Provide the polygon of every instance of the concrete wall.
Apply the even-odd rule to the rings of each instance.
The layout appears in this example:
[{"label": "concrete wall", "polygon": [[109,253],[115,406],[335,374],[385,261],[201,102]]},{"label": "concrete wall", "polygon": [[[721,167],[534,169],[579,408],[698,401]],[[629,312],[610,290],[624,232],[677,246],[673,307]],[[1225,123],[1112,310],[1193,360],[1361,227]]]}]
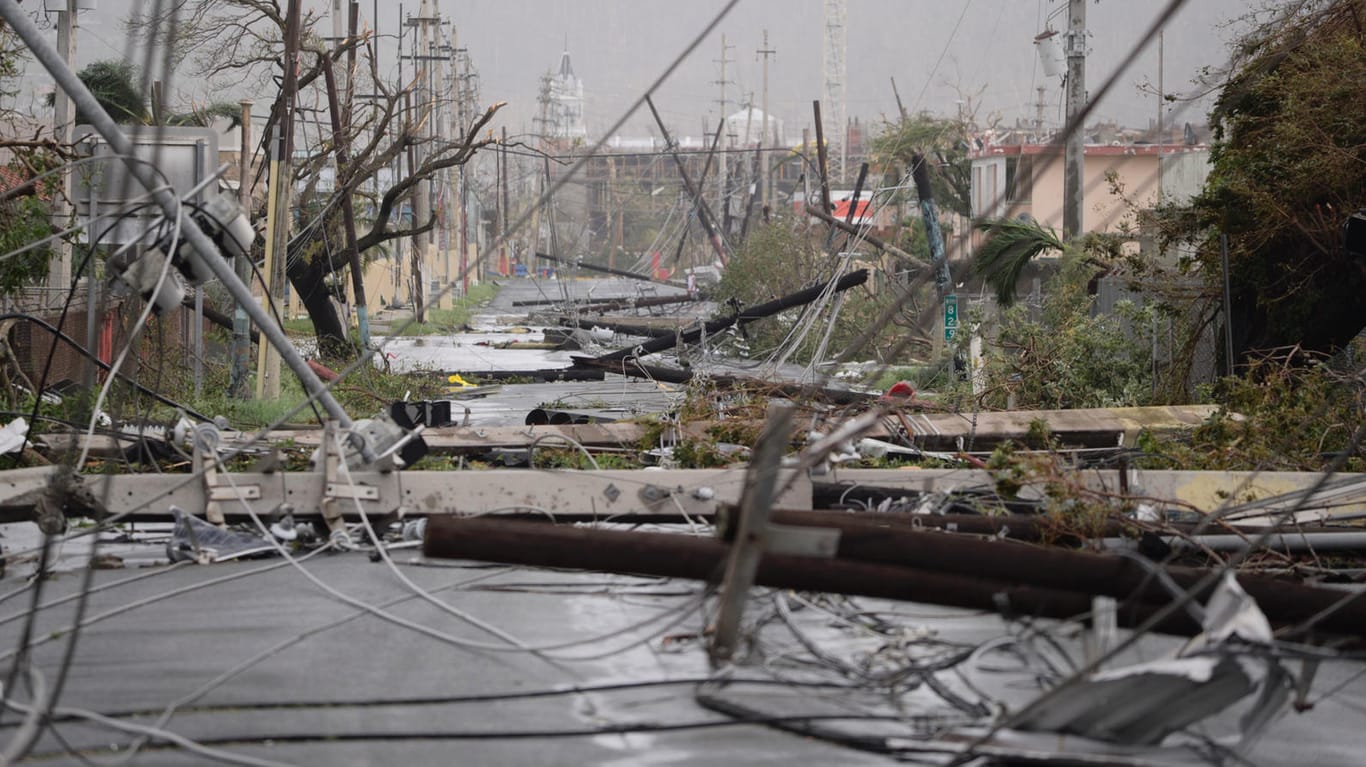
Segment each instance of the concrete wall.
[{"label": "concrete wall", "polygon": [[1202,190],[1210,172],[1209,156],[1207,152],[1192,152],[1165,156],[1162,159],[1162,192],[1165,203],[1184,204]]}]

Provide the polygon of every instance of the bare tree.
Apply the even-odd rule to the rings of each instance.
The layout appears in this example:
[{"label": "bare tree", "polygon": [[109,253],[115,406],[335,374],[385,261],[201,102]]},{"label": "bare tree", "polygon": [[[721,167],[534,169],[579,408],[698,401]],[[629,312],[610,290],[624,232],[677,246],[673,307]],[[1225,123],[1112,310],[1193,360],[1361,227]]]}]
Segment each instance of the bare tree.
[{"label": "bare tree", "polygon": [[[479,149],[496,142],[487,128],[502,104],[493,104],[444,137],[434,119],[445,97],[413,98],[428,85],[416,79],[392,83],[381,74],[372,36],[361,33],[330,41],[315,33],[318,17],[310,13],[303,18],[298,72],[297,114],[323,116],[311,123],[296,119],[296,126],[323,125],[300,141],[293,174],[296,208],[303,223],[291,239],[286,256],[286,274],[313,323],[320,347],[329,356],[349,352],[346,332],[334,302],[349,262],[345,252],[343,200],[349,197],[357,211],[356,244],[364,260],[382,254],[387,243],[431,231],[439,221],[436,210],[422,220],[403,220],[395,215],[423,183],[469,161]],[[212,80],[229,76],[236,81],[267,82],[281,73],[285,14],[277,2],[261,0],[180,0],[157,18],[146,16],[129,21],[132,29],[151,41],[173,45],[178,56],[193,60],[192,70]],[[329,69],[345,68],[350,92],[367,94],[354,100],[341,93],[342,133],[334,133],[327,118],[329,103],[326,82]],[[261,136],[268,138],[283,109],[277,98]],[[329,189],[322,184],[323,170],[336,164],[336,175]]]}]

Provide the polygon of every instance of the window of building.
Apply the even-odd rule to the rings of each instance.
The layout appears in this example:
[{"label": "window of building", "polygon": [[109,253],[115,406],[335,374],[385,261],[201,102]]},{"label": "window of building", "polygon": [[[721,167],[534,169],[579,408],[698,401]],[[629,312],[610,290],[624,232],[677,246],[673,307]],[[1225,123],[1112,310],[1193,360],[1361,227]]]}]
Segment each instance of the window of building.
[{"label": "window of building", "polygon": [[1033,175],[1033,158],[1025,156],[1006,158],[1006,190],[1008,202],[1030,202],[1032,197]]}]

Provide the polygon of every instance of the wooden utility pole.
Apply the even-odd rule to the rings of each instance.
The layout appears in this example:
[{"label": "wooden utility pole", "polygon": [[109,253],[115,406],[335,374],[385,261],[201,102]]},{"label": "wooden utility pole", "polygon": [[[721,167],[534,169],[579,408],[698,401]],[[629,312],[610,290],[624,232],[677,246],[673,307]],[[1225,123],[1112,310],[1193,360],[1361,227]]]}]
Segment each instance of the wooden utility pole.
[{"label": "wooden utility pole", "polygon": [[[657,125],[661,131],[661,135],[675,162],[686,190],[697,208],[699,220],[720,263],[724,266],[728,260],[720,233],[716,226],[715,220],[704,199],[701,190],[693,184],[684,164],[673,144],[666,127],[655,106],[651,97],[647,95],[645,100]],[[718,156],[724,159],[724,152]],[[719,132],[716,137],[719,141]]]},{"label": "wooden utility pole", "polygon": [[890,79],[891,86],[898,109],[899,114],[902,120],[907,119],[908,114],[898,90],[894,77],[888,79]]},{"label": "wooden utility pole", "polygon": [[507,129],[505,125],[501,130],[500,154],[502,159],[500,173],[501,202],[500,209],[501,213],[500,226],[498,233],[501,244],[501,249],[504,254],[508,253],[511,212],[510,207],[509,172],[509,162],[507,134]]},{"label": "wooden utility pole", "polygon": [[[551,254],[559,259],[568,255],[561,252],[558,234],[558,229],[553,198],[547,195],[545,202]],[[553,192],[554,184],[548,155],[543,157],[543,168],[544,178],[543,183],[547,192]]]},{"label": "wooden utility pole", "polygon": [[1156,200],[1159,205],[1163,202],[1164,191],[1163,180],[1163,154],[1165,141],[1164,128],[1164,112],[1165,108],[1164,89],[1165,30],[1165,29],[1161,29],[1158,36],[1158,74],[1157,97],[1156,137],[1157,157],[1157,192]]},{"label": "wooden utility pole", "polygon": [[[77,0],[63,0],[62,9],[57,12],[57,44],[59,56],[74,69],[77,43]],[[48,305],[48,298],[58,296],[72,288],[72,247],[67,238],[59,238],[57,242],[58,257],[50,264],[47,284],[51,291],[44,299],[44,306]],[[54,96],[54,139],[58,145],[69,145],[73,138],[75,119],[75,112],[70,97],[60,88],[56,88]],[[70,226],[72,177],[68,166],[61,171],[60,181],[63,191],[53,202],[52,210],[55,228],[64,229]]]},{"label": "wooden utility pole", "polygon": [[[462,286],[462,296],[468,294],[470,282],[469,273],[471,269],[468,258],[469,241],[468,234],[468,185],[465,167],[463,163],[457,169],[459,212],[459,261]],[[456,136],[464,136],[467,129],[467,115],[468,83],[467,60],[458,46],[454,46],[453,76],[456,92]],[[478,278],[483,278],[483,271],[479,266],[483,261],[481,253],[473,268]]]},{"label": "wooden utility pole", "polygon": [[[278,121],[272,155],[269,189],[270,202],[267,227],[268,232],[264,263],[269,284],[268,306],[271,298],[282,311],[286,275],[285,268],[291,225],[293,132],[301,20],[301,0],[289,0],[284,33],[283,77],[282,88],[276,111]],[[279,353],[269,344],[262,342],[259,346],[256,388],[257,399],[278,400],[281,390]]]},{"label": "wooden utility pole", "polygon": [[1083,232],[1084,193],[1083,189],[1084,149],[1084,129],[1079,120],[1087,98],[1085,82],[1086,36],[1086,8],[1088,0],[1069,0],[1069,29],[1067,41],[1067,88],[1066,93],[1067,131],[1064,160],[1064,214],[1063,228],[1065,237],[1079,237]]},{"label": "wooden utility pole", "polygon": [[535,196],[537,204],[533,211],[529,229],[529,245],[524,251],[524,258],[530,263],[540,256],[541,244],[542,213],[546,203],[542,205],[542,199],[548,186],[548,179],[546,175],[537,173],[537,190]]},{"label": "wooden utility pole", "polygon": [[[769,58],[777,52],[769,48],[768,35],[768,29],[763,29],[763,47],[755,52],[763,58],[762,81],[762,100],[763,124],[759,148],[761,155],[764,148],[770,145],[777,146],[776,126],[770,131],[771,119],[769,111]],[[772,181],[772,163],[767,157],[763,161],[767,170],[762,175],[762,194],[761,203],[766,215],[770,207],[770,189]]]},{"label": "wooden utility pole", "polygon": [[[718,134],[724,134],[727,128],[728,106],[726,87],[728,83],[726,71],[729,60],[727,55],[729,49],[734,47],[727,44],[726,36],[722,33],[721,42],[721,57],[718,61],[720,66],[720,78],[716,83],[720,87],[719,100],[719,121],[717,127]],[[729,146],[723,140],[722,151],[718,158],[718,191],[717,210],[724,208],[727,192],[727,159],[725,151]],[[724,234],[729,235],[729,231]]]},{"label": "wooden utility pole", "polygon": [[[427,154],[427,139],[432,138],[434,109],[431,72],[434,49],[432,27],[440,23],[440,17],[433,14],[428,0],[422,0],[417,17],[408,18],[405,23],[414,27],[414,44],[412,50],[414,65],[418,113],[422,141],[420,147],[409,149],[410,172],[415,172],[425,162]],[[431,231],[412,236],[411,282],[415,321],[422,322],[426,321],[426,263],[431,241]],[[413,217],[415,224],[425,224],[431,215],[430,199],[432,182],[424,180],[416,184],[412,195]]]},{"label": "wooden utility pole", "polygon": [[719,609],[709,653],[713,666],[731,661],[739,644],[741,619],[767,543],[770,514],[784,451],[790,441],[795,405],[784,400],[769,403],[766,421],[757,441],[742,493],[735,541],[728,552],[719,601]]},{"label": "wooden utility pole", "polygon": [[818,166],[822,208],[828,214],[833,213],[830,190],[827,156],[827,148],[824,136],[820,100],[813,100],[813,113],[815,125],[815,135],[817,147]]},{"label": "wooden utility pole", "polygon": [[[439,24],[434,44],[432,64],[433,76],[433,91],[438,118],[436,122],[436,135],[441,140],[447,140],[455,134],[452,129],[453,111],[450,107],[447,78],[447,70],[454,55],[454,27],[452,26],[452,39],[449,45],[443,41]],[[451,284],[451,243],[452,175],[450,169],[441,169],[437,179],[437,191],[433,196],[441,213],[437,238],[437,246],[442,266],[442,300],[447,301],[455,296]]]}]

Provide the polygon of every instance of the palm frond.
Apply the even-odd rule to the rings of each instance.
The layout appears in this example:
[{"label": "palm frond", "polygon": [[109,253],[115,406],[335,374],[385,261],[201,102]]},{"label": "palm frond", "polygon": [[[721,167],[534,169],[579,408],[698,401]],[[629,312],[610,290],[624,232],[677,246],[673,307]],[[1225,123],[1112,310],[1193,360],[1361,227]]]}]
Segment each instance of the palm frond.
[{"label": "palm frond", "polygon": [[998,301],[1002,306],[1011,306],[1015,300],[1016,286],[1025,267],[1030,260],[1048,251],[1063,251],[1064,245],[1053,231],[1033,221],[1006,219],[983,219],[974,225],[977,230],[987,234],[987,239],[977,250],[973,259],[973,269],[995,290]]},{"label": "palm frond", "polygon": [[239,103],[227,102],[215,102],[205,105],[196,105],[188,112],[170,116],[167,120],[168,125],[177,126],[200,127],[209,127],[218,117],[228,120],[228,130],[238,127],[241,122],[242,108]]}]

